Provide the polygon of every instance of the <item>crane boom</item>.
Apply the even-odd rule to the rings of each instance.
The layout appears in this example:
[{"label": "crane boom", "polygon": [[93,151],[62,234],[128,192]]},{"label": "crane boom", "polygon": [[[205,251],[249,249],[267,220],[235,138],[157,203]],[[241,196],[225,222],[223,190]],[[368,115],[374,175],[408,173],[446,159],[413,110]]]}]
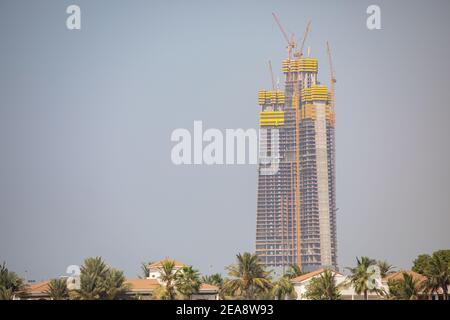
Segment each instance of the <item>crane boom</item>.
[{"label": "crane boom", "polygon": [[272,89],[275,90],[275,81],[272,67],[271,60],[269,60],[268,63],[269,69],[271,76],[272,85]]},{"label": "crane boom", "polygon": [[332,106],[333,112],[335,112],[335,83],[337,82],[334,69],[333,66],[332,59],[331,48],[328,41],[327,42],[327,52],[329,65],[330,73],[330,86],[331,92]]},{"label": "crane boom", "polygon": [[310,31],[311,21],[312,20],[309,20],[306,27],[302,40],[301,44],[297,51],[297,54],[300,56],[302,56],[303,53],[302,53],[304,46],[305,42]]},{"label": "crane boom", "polygon": [[272,14],[275,20],[287,43],[288,57],[288,59],[291,59],[292,52],[295,47],[296,47],[295,36],[294,37],[293,33],[290,39],[288,35],[281,24],[280,20],[277,15],[273,12],[272,13]]},{"label": "crane boom", "polygon": [[275,13],[272,12],[272,14],[279,28],[283,35],[283,36],[288,44],[290,43],[290,40],[286,32],[282,26],[280,21],[278,17]]}]

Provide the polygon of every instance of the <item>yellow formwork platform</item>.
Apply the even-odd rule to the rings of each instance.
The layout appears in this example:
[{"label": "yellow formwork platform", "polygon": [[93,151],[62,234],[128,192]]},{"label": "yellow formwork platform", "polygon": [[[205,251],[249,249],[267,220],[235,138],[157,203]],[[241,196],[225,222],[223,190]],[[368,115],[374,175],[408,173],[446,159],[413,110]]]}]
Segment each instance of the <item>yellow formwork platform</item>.
[{"label": "yellow formwork platform", "polygon": [[261,127],[268,126],[280,126],[284,125],[284,112],[282,111],[263,111],[261,112],[260,113],[260,125]]}]

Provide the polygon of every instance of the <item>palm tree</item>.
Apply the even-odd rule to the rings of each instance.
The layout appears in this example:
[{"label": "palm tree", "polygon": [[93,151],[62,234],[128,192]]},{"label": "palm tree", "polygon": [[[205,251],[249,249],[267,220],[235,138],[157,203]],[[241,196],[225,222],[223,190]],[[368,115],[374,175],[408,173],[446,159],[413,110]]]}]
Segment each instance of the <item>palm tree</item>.
[{"label": "palm tree", "polygon": [[143,278],[145,279],[149,278],[150,274],[150,270],[149,266],[154,262],[142,262],[141,265],[142,276],[139,276],[139,278]]},{"label": "palm tree", "polygon": [[129,286],[125,283],[126,281],[123,271],[111,268],[108,271],[107,275],[105,279],[105,293],[104,295],[105,299],[112,300],[119,299],[123,297],[129,289]]},{"label": "palm tree", "polygon": [[147,263],[143,262],[142,261],[141,266],[142,276],[139,276],[139,278],[143,278],[145,279],[149,277],[150,271]]},{"label": "palm tree", "polygon": [[224,288],[225,292],[234,296],[242,297],[244,299],[254,299],[258,293],[267,292],[272,286],[269,276],[269,272],[265,271],[264,268],[258,260],[257,254],[244,253],[237,255],[237,264],[231,265],[226,268],[231,279],[227,279],[224,284]]},{"label": "palm tree", "polygon": [[286,276],[279,278],[274,284],[272,289],[272,293],[275,299],[278,300],[295,299],[297,295],[293,285],[290,280],[291,279]]},{"label": "palm tree", "polygon": [[395,267],[387,262],[388,261],[381,261],[381,260],[377,262],[377,266],[378,266],[380,270],[380,274],[382,278],[384,278],[388,275],[394,272]]},{"label": "palm tree", "polygon": [[413,264],[412,271],[416,272],[420,274],[425,275],[427,274],[429,270],[428,271],[429,265],[429,261],[431,260],[431,256],[427,254],[420,254],[413,262]]},{"label": "palm tree", "polygon": [[192,268],[192,266],[185,266],[178,271],[175,284],[177,290],[181,295],[183,299],[190,299],[192,294],[198,293],[201,283],[200,279],[200,275],[198,271]]},{"label": "palm tree", "polygon": [[413,277],[407,273],[403,271],[403,279],[399,280],[392,280],[388,282],[390,296],[394,299],[407,300],[417,300],[419,297],[419,295],[424,286],[424,283],[422,283],[418,280],[413,279]]},{"label": "palm tree", "polygon": [[373,273],[368,270],[370,266],[376,265],[376,261],[367,257],[357,258],[357,266],[354,268],[347,268],[351,273],[350,278],[350,282],[353,286],[356,293],[364,295],[364,300],[368,300],[368,292],[374,292],[378,294],[382,294],[382,290],[376,287],[370,287],[369,282]]},{"label": "palm tree", "polygon": [[80,281],[80,289],[76,291],[72,298],[77,299],[90,300],[107,299],[117,299],[124,295],[129,288],[125,284],[125,279],[123,272],[109,267],[104,263],[101,257],[96,257],[94,258],[89,258],[85,259],[84,264],[81,268]]},{"label": "palm tree", "polygon": [[85,300],[92,300],[103,299],[105,295],[106,285],[106,279],[108,272],[108,267],[103,261],[101,257],[93,257],[85,259],[83,264],[80,269],[81,270],[80,277],[80,289],[75,292],[79,293],[77,298]]},{"label": "palm tree", "polygon": [[51,279],[49,283],[48,288],[46,291],[52,300],[64,300],[69,298],[69,291],[67,287],[67,279],[63,278],[60,278],[56,279]]},{"label": "palm tree", "polygon": [[422,285],[419,281],[420,280],[414,280],[412,276],[411,276],[405,272],[403,274],[403,279],[402,283],[403,289],[403,295],[406,299],[413,300],[418,300],[420,291],[421,291]]},{"label": "palm tree", "polygon": [[165,286],[161,285],[159,286],[153,290],[151,297],[151,299],[156,300],[169,300],[168,297]]},{"label": "palm tree", "polygon": [[317,277],[313,278],[307,286],[306,291],[305,298],[312,300],[336,300],[340,299],[340,291],[341,285],[337,285],[336,282],[335,273],[328,269],[323,272]]},{"label": "palm tree", "polygon": [[177,278],[177,274],[178,270],[175,270],[175,262],[172,260],[164,260],[160,268],[160,279],[163,283],[163,287],[164,291],[163,299],[168,300],[174,300],[176,296],[175,286],[175,282]]},{"label": "palm tree", "polygon": [[223,286],[224,281],[221,274],[217,273],[201,277],[201,282],[204,283],[216,286],[220,288]]},{"label": "palm tree", "polygon": [[0,267],[0,300],[10,300],[14,298],[15,294],[25,289],[26,285],[23,279],[18,276],[15,272],[9,271],[7,267],[5,261]]},{"label": "palm tree", "polygon": [[430,296],[434,293],[441,291],[443,296],[443,299],[447,300],[449,296],[448,291],[449,281],[450,259],[450,250],[439,250],[434,252],[431,256],[427,254],[422,254],[417,257],[414,261],[412,270],[421,274],[427,277],[426,285],[425,290]]},{"label": "palm tree", "polygon": [[301,269],[299,265],[295,264],[292,264],[284,275],[290,279],[291,279],[295,278],[304,274]]},{"label": "palm tree", "polygon": [[433,254],[429,263],[429,267],[428,271],[426,275],[429,280],[430,286],[439,286],[443,293],[443,299],[448,301],[448,287],[450,284],[450,276],[449,278],[450,265],[447,261],[437,254]]},{"label": "palm tree", "polygon": [[438,281],[435,277],[431,277],[431,276],[426,278],[423,289],[428,295],[428,299],[431,300],[433,295],[434,294],[438,292],[440,288],[440,284],[436,281]]},{"label": "palm tree", "polygon": [[213,285],[219,288],[219,298],[222,299],[224,298],[224,292],[223,288],[224,284],[224,280],[221,274],[219,273],[209,275],[201,277],[201,282],[207,284]]}]

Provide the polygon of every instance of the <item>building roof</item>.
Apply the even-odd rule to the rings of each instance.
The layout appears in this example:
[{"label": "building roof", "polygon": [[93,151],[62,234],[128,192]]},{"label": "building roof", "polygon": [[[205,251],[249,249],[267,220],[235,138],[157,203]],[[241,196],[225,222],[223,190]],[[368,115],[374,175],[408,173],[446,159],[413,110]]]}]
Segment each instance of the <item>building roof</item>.
[{"label": "building roof", "polygon": [[43,281],[29,286],[27,292],[32,293],[41,293],[47,291],[49,288],[49,281]]},{"label": "building roof", "polygon": [[19,292],[18,291],[18,295],[22,296],[24,295],[29,296],[27,295],[35,296],[48,295],[49,283],[49,281],[44,281],[30,285],[27,285],[26,288]]},{"label": "building roof", "polygon": [[[157,288],[161,285],[156,279],[143,279],[137,278],[139,279],[127,279],[126,284],[130,285],[130,291],[133,292],[151,292]],[[217,293],[219,290],[219,288],[213,285],[207,284],[202,283],[199,289],[199,293]]]},{"label": "building roof", "polygon": [[219,290],[220,289],[216,286],[204,283],[202,283],[200,287],[199,292],[216,292],[216,294]]},{"label": "building roof", "polygon": [[411,276],[414,281],[424,282],[427,278],[424,276],[420,274],[410,270],[401,270],[401,271],[390,274],[386,276],[383,280],[388,281],[402,280],[403,278],[403,273],[407,273],[410,277]]},{"label": "building roof", "polygon": [[[420,284],[424,283],[427,279],[427,277],[413,271],[409,270],[401,270],[401,271],[390,274],[386,276],[383,280],[383,282],[387,283],[390,281],[399,281],[403,280],[403,273],[405,273],[412,277],[412,279]],[[442,294],[443,292],[442,288],[438,288],[436,292],[434,293]],[[423,293],[425,292],[424,288],[421,288],[420,292]]]},{"label": "building roof", "polygon": [[[299,276],[295,278],[291,279],[291,282],[299,283],[307,280],[318,275],[319,275],[327,270],[328,269],[322,268]],[[344,275],[340,273],[333,270],[330,270],[335,274],[343,276]]]},{"label": "building roof", "polygon": [[181,268],[187,265],[183,263],[175,260],[168,257],[167,257],[163,259],[162,260],[151,263],[148,267],[151,269],[156,269],[161,268],[164,262],[169,261],[173,261],[175,265],[175,268]]},{"label": "building roof", "polygon": [[130,289],[130,291],[137,292],[147,291],[151,291],[160,286],[159,282],[155,279],[142,279],[138,278],[140,279],[127,279],[125,283],[125,284],[129,285]]},{"label": "building roof", "polygon": [[[125,284],[127,284],[132,292],[142,292],[149,291],[149,293],[161,285],[156,279],[149,279],[133,278],[126,280]],[[25,292],[32,295],[46,294],[49,287],[49,281],[44,281],[39,283],[29,286]],[[213,285],[207,284],[202,283],[200,287],[200,292],[218,292],[219,288]]]}]

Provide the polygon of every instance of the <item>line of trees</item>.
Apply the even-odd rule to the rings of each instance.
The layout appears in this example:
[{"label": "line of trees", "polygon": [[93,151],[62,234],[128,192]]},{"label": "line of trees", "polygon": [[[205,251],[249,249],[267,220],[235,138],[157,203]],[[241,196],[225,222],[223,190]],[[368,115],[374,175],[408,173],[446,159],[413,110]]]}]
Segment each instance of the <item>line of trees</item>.
[{"label": "line of trees", "polygon": [[[226,267],[227,277],[223,278],[221,274],[214,274],[201,276],[199,271],[190,266],[175,268],[175,261],[165,260],[160,267],[160,275],[161,285],[153,291],[152,298],[164,300],[189,299],[199,291],[202,283],[213,285],[219,288],[219,295],[221,299],[295,299],[297,295],[291,280],[303,274],[298,266],[293,265],[280,277],[276,279],[272,277],[271,272],[265,269],[255,254],[247,253],[237,254],[235,263]],[[447,288],[450,284],[449,272],[450,268],[450,250],[435,251],[432,255],[421,254],[414,260],[412,270],[424,276],[427,281],[419,281],[407,273],[403,273],[401,279],[393,280],[388,282],[389,292],[385,292],[382,288],[368,285],[373,271],[371,266],[377,266],[382,279],[394,271],[394,267],[385,261],[378,261],[365,257],[356,258],[356,266],[347,268],[350,274],[346,283],[336,284],[336,274],[331,270],[327,270],[311,280],[306,288],[306,298],[314,300],[335,300],[340,299],[343,286],[352,286],[356,294],[361,295],[368,300],[368,293],[375,293],[389,299],[418,299],[420,295],[424,293],[430,296],[437,293],[444,299],[448,299]],[[47,293],[51,299],[58,300],[66,299],[89,300],[130,299],[129,290],[124,273],[105,264],[101,257],[86,258],[80,269],[79,286],[72,289],[65,278],[51,279],[48,285]],[[0,300],[12,299],[16,296],[25,295],[27,287],[24,280],[8,269],[4,262],[0,267]],[[149,278],[148,263],[142,263],[142,278]]]},{"label": "line of trees", "polygon": [[387,281],[388,290],[375,286],[369,286],[373,272],[370,266],[377,266],[380,273],[380,277],[383,278],[394,272],[394,267],[385,261],[378,261],[366,257],[356,258],[356,267],[346,268],[350,273],[349,281],[337,285],[335,277],[331,270],[327,270],[319,276],[311,280],[307,287],[306,298],[314,300],[336,300],[340,298],[340,292],[342,288],[351,285],[357,295],[362,295],[366,301],[369,293],[375,293],[387,299],[396,300],[417,300],[422,295],[427,295],[430,300],[433,295],[437,294],[444,300],[449,300],[448,289],[450,282],[450,250],[439,250],[430,255],[419,255],[413,263],[412,271],[422,275],[425,280],[421,280],[406,272],[402,272],[402,278]]}]

